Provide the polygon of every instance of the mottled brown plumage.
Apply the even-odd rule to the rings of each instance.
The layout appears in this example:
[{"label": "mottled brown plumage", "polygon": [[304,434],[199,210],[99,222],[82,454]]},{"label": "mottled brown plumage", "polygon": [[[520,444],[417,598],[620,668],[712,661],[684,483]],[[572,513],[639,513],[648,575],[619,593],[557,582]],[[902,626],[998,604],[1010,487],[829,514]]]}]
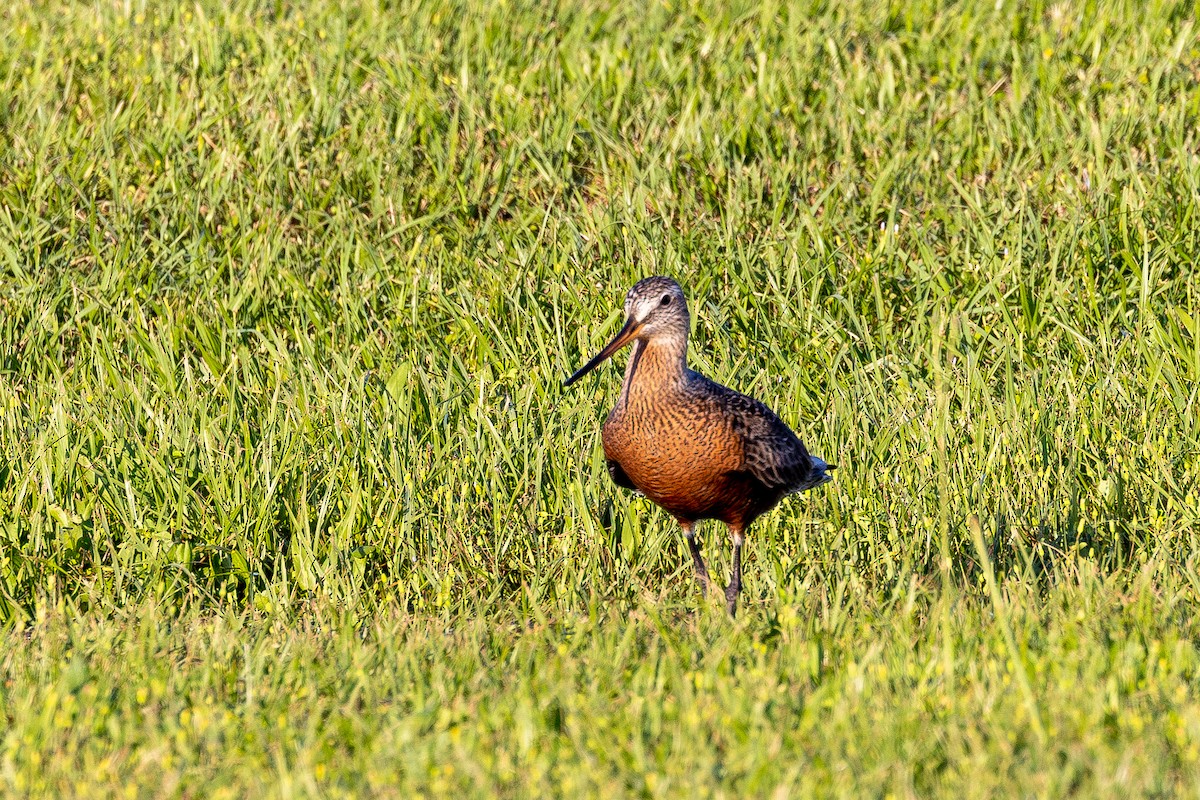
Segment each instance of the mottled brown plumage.
[{"label": "mottled brown plumage", "polygon": [[625,299],[626,323],[615,339],[565,382],[570,385],[629,342],[634,343],[619,399],[602,427],[602,438],[610,476],[619,486],[640,491],[674,516],[684,529],[699,583],[707,589],[708,576],[693,529],[700,519],[719,519],[729,527],[734,540],[733,575],[725,593],[730,614],[734,614],[741,585],[740,553],[745,529],[760,515],[770,510],[787,494],[804,491],[830,480],[831,465],[809,454],[800,439],[765,404],[716,383],[686,367],[686,354],[690,319],[682,289],[670,278],[654,276],[638,282]]}]

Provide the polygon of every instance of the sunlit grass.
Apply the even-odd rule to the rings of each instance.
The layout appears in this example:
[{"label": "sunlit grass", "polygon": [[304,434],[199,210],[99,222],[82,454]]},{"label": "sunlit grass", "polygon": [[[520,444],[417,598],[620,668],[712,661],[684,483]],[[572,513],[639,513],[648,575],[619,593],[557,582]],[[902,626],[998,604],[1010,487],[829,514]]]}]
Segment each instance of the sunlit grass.
[{"label": "sunlit grass", "polygon": [[[0,615],[4,620],[0,785],[16,793],[244,796],[437,795],[604,796],[1121,795],[1194,791],[1200,752],[1197,450],[1200,58],[1194,7],[1186,4],[563,4],[107,3],[12,3],[0,10]],[[673,274],[690,294],[694,367],[769,404],[838,470],[836,480],[761,519],[748,539],[744,619],[734,624],[698,596],[673,521],[613,486],[603,468],[598,427],[620,386],[613,366],[564,391],[560,382],[616,328],[623,291],[647,273]],[[727,569],[728,545],[717,524],[700,531],[714,569]]]}]

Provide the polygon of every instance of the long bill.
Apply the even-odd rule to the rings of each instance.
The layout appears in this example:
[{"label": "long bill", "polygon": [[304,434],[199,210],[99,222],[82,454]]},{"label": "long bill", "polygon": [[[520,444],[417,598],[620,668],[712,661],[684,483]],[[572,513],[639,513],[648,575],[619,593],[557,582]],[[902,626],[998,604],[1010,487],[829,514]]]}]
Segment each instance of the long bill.
[{"label": "long bill", "polygon": [[624,325],[612,341],[564,382],[564,387],[569,386],[591,371],[635,338],[640,326],[631,317],[626,320]]}]

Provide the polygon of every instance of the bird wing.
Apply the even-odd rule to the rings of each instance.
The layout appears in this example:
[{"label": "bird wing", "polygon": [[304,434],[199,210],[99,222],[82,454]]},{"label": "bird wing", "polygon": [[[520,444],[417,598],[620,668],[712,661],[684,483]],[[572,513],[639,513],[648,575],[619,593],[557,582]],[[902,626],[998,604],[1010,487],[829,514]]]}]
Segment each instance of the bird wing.
[{"label": "bird wing", "polygon": [[636,487],[617,461],[612,459],[606,459],[607,468],[611,478],[615,484],[623,488],[638,491]]},{"label": "bird wing", "polygon": [[774,412],[763,403],[705,378],[713,387],[711,395],[723,408],[743,446],[743,469],[767,487],[787,491],[800,491],[822,481],[822,472],[815,469],[814,460],[798,437]]}]

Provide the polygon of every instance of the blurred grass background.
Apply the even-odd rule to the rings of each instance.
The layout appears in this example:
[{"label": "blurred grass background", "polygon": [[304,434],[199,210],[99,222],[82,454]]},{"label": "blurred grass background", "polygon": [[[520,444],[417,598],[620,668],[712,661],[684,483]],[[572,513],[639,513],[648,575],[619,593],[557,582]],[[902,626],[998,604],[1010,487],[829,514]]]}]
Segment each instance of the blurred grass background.
[{"label": "blurred grass background", "polygon": [[[1200,753],[1197,449],[1200,55],[1196,3],[522,3],[130,2],[7,4],[0,12],[0,615],[4,622],[0,784],[15,794],[168,796],[773,795],[1120,796],[1195,791]],[[624,290],[652,272],[682,281],[695,319],[691,365],[772,405],[820,455],[842,466],[834,482],[761,519],[748,541],[744,619],[733,625],[696,594],[673,521],[611,485],[602,465],[598,426],[620,388],[615,366],[564,392],[559,383],[614,331]],[[724,573],[729,543],[717,525],[700,531],[709,558]]]}]

